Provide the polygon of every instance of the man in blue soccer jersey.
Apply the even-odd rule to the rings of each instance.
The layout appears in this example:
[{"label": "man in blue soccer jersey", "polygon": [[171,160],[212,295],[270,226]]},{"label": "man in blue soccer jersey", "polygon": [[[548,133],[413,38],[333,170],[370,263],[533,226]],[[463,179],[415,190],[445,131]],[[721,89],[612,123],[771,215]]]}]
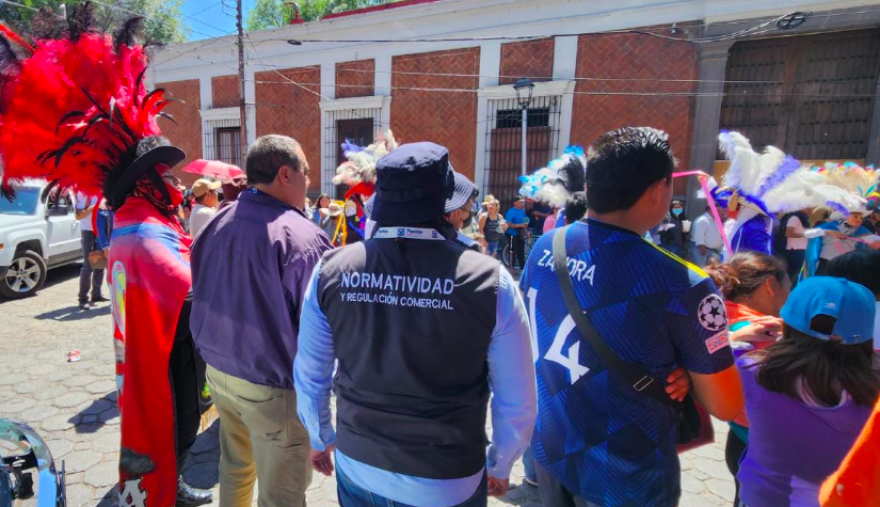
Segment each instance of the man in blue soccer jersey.
[{"label": "man in blue soccer jersey", "polygon": [[591,149],[586,177],[588,218],[543,236],[535,245],[521,282],[531,319],[540,411],[532,443],[543,505],[582,507],[674,507],[680,497],[680,468],[675,448],[678,411],[639,391],[610,372],[577,331],[565,305],[553,265],[552,244],[554,234],[566,234],[568,264],[578,301],[600,336],[621,359],[649,371],[655,379],[664,379],[679,366],[689,371],[695,396],[713,416],[731,421],[743,409],[743,395],[727,337],[727,323],[720,297],[705,273],[642,239],[647,231],[662,221],[671,202],[674,161],[665,132],[650,128],[624,128],[604,134]]}]

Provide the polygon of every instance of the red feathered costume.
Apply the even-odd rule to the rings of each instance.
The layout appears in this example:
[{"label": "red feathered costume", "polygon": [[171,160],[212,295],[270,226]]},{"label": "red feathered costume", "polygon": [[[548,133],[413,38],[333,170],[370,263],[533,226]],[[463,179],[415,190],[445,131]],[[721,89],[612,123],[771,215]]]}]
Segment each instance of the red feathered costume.
[{"label": "red feathered costume", "polygon": [[72,14],[67,28],[39,34],[39,27],[52,24],[52,13],[44,12],[36,19],[32,43],[0,25],[0,129],[1,193],[11,198],[16,183],[28,178],[43,178],[60,187],[74,189],[90,196],[105,196],[116,214],[109,258],[117,367],[118,403],[121,416],[120,503],[127,506],[172,507],[176,502],[178,475],[175,442],[175,404],[169,377],[169,361],[181,309],[191,284],[189,264],[190,240],[170,212],[182,199],[176,186],[161,180],[171,167],[185,157],[182,151],[159,141],[160,130],[155,120],[169,100],[161,89],[147,93],[143,81],[148,59],[143,47],[133,41],[140,19],[132,19],[112,37],[94,30],[90,4],[85,3]]}]

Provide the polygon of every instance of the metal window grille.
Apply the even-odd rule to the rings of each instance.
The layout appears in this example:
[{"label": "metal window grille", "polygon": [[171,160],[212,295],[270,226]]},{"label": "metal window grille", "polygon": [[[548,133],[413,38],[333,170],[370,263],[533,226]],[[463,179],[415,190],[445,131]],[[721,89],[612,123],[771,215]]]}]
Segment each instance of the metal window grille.
[{"label": "metal window grille", "polygon": [[216,120],[208,121],[205,128],[204,155],[206,159],[213,160],[218,160],[238,166],[242,168],[242,159],[240,145],[240,141],[241,131],[238,118],[234,120]]},{"label": "metal window grille", "polygon": [[216,130],[218,154],[218,159],[223,162],[229,163],[241,167],[240,140],[241,129],[237,127],[235,128],[224,128]]},{"label": "metal window grille", "polygon": [[361,134],[355,139],[348,140],[360,146],[365,146],[371,144],[376,133],[382,129],[381,118],[381,108],[369,108],[367,109],[354,109],[330,111],[325,112],[324,161],[322,180],[323,191],[341,198],[340,192],[344,193],[343,188],[334,188],[332,180],[336,173],[336,169],[344,160],[340,147],[341,142],[346,139],[340,139],[340,126],[350,125],[353,123],[369,121],[373,124],[369,135]]},{"label": "metal window grille", "polygon": [[[489,99],[487,111],[486,165],[483,186],[500,201],[502,212],[510,207],[520,188],[519,177],[522,171],[521,140],[522,111],[518,106],[516,99]],[[527,170],[531,172],[545,165],[559,154],[559,124],[561,112],[561,96],[553,95],[534,97],[527,112]]]},{"label": "metal window grille", "polygon": [[[499,110],[496,114],[496,128],[521,128],[522,122],[522,118],[521,109],[515,109],[511,110]],[[550,108],[543,108],[541,109],[529,109],[527,112],[527,123],[529,128],[536,127],[549,127],[550,113]]]}]

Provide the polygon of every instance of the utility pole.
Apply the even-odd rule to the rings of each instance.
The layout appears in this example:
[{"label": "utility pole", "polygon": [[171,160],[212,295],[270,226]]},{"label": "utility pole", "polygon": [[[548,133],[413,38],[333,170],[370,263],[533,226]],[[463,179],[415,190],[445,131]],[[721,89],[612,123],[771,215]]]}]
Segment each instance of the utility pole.
[{"label": "utility pole", "polygon": [[239,69],[240,113],[240,155],[239,162],[243,167],[247,146],[247,115],[245,97],[245,75],[244,34],[242,8],[242,0],[237,0],[237,13],[236,17],[238,33]]}]

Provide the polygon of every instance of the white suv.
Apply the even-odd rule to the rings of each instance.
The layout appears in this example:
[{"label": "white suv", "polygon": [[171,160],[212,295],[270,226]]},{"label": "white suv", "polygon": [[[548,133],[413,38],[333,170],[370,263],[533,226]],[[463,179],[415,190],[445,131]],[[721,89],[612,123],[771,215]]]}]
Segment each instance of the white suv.
[{"label": "white suv", "polygon": [[80,260],[82,256],[79,221],[74,218],[74,199],[71,192],[49,191],[44,182],[29,181],[17,188],[16,196],[12,202],[0,196],[0,295],[15,299],[35,294],[44,284],[48,269]]}]

